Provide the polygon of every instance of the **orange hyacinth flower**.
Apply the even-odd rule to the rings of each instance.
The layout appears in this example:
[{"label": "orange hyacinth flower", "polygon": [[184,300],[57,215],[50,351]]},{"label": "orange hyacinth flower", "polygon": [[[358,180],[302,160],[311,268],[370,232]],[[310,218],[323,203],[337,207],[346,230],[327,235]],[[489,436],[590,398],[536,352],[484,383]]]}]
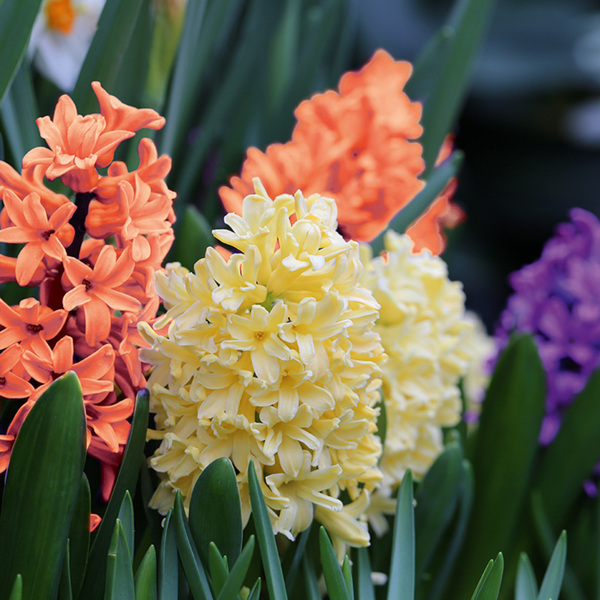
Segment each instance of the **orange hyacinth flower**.
[{"label": "orange hyacinth flower", "polygon": [[38,194],[34,193],[29,194],[22,201],[10,189],[5,189],[3,196],[5,210],[13,226],[3,227],[0,231],[0,242],[19,243],[25,243],[17,258],[15,274],[17,282],[22,286],[28,285],[44,257],[47,256],[59,261],[66,255],[65,248],[73,241],[74,229],[68,222],[77,208],[74,204],[67,201],[48,216]]},{"label": "orange hyacinth flower", "polygon": [[105,398],[108,393],[114,389],[114,350],[110,345],[106,344],[93,354],[78,362],[74,363],[73,340],[70,336],[65,336],[59,340],[52,349],[45,341],[34,351],[29,349],[23,353],[22,362],[24,367],[33,379],[42,385],[36,389],[30,401],[36,400],[57,377],[71,370],[76,373],[80,382],[84,401],[97,398]]},{"label": "orange hyacinth flower", "polygon": [[61,309],[55,311],[46,306],[40,304],[38,300],[33,298],[26,298],[17,306],[11,307],[0,299],[0,324],[4,328],[0,333],[0,350],[21,342],[22,349],[35,348],[39,349],[41,340],[51,340],[60,332],[67,318],[67,312]]},{"label": "orange hyacinth flower", "polygon": [[152,109],[140,109],[125,104],[115,97],[104,90],[99,82],[96,81],[91,84],[100,106],[100,112],[106,121],[107,129],[115,131],[119,130],[128,131],[134,133],[143,128],[148,128],[157,130],[162,128],[165,123],[165,119]]},{"label": "orange hyacinth flower", "polygon": [[[379,49],[367,64],[357,72],[346,73],[340,80],[339,92],[327,91],[301,103],[295,111],[297,122],[290,143],[269,145],[265,153],[250,147],[240,177],[231,177],[231,188],[222,187],[219,192],[226,210],[240,214],[243,197],[253,192],[252,178],[260,177],[268,193],[273,196],[283,193],[294,193],[298,188],[306,195],[317,193],[334,198],[338,206],[339,229],[346,239],[370,241],[383,231],[397,212],[411,201],[424,185],[419,176],[423,171],[422,147],[416,141],[423,134],[420,123],[421,105],[410,100],[403,89],[413,69],[409,63],[395,60],[385,51]],[[440,249],[444,243],[438,217],[432,214],[421,217],[426,234],[421,233],[428,247]]]},{"label": "orange hyacinth flower", "polygon": [[81,305],[85,316],[85,337],[87,345],[94,346],[109,336],[111,327],[111,314],[110,309],[138,313],[141,308],[140,301],[116,289],[130,277],[135,266],[129,248],[122,252],[118,259],[114,247],[107,245],[102,248],[93,268],[72,257],[66,257],[63,262],[65,271],[65,275],[74,287],[63,296],[63,306],[68,312]]},{"label": "orange hyacinth flower", "polygon": [[5,189],[9,189],[22,199],[32,192],[37,193],[45,207],[49,210],[54,210],[67,202],[68,198],[61,194],[55,193],[44,185],[44,179],[46,168],[42,165],[36,164],[22,170],[20,174],[16,171],[7,163],[0,161],[0,197]]},{"label": "orange hyacinth flower", "polygon": [[20,346],[14,345],[0,353],[0,396],[11,399],[20,398],[28,398],[33,392],[33,386],[23,378],[12,372],[13,368],[18,365],[22,358],[23,350]]},{"label": "orange hyacinth flower", "polygon": [[38,118],[36,122],[42,138],[46,140],[49,148],[38,147],[29,151],[23,159],[23,167],[27,168],[37,164],[45,165],[45,177],[50,180],[60,177],[66,185],[76,192],[87,192],[93,190],[100,178],[95,168],[107,166],[112,160],[115,148],[123,141],[135,135],[130,131],[107,129],[105,118],[97,113],[83,116],[77,114],[76,106],[69,96],[63,95],[59,99],[52,119],[45,117]]}]

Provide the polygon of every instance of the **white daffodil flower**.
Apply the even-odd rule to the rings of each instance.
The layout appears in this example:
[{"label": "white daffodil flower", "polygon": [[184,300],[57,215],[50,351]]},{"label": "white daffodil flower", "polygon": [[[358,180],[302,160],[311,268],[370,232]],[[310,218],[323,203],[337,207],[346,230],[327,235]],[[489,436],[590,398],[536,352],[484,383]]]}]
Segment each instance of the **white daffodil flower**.
[{"label": "white daffodil flower", "polygon": [[45,0],[34,24],[28,50],[29,56],[38,70],[63,91],[72,92],[82,65],[96,30],[98,21],[106,0]]}]

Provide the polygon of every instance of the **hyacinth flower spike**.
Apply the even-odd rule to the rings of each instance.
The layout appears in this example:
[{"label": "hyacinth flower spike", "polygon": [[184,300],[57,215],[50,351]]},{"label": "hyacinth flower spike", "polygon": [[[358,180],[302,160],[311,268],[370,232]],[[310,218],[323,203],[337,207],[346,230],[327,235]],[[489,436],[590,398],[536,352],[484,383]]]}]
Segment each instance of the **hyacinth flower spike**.
[{"label": "hyacinth flower spike", "polygon": [[[72,100],[67,96],[60,97],[53,118],[43,117],[37,121],[41,134],[50,147],[33,149],[25,156],[22,174],[0,161],[0,192],[5,203],[0,214],[0,241],[6,244],[23,244],[16,259],[0,255],[0,281],[40,287],[37,298],[27,298],[15,307],[0,302],[0,385],[6,389],[2,395],[17,404],[14,420],[2,424],[6,432],[1,441],[0,466],[6,469],[16,435],[26,415],[46,388],[62,373],[73,370],[81,381],[87,424],[87,452],[102,463],[102,496],[108,499],[126,442],[137,391],[144,386],[148,365],[141,362],[137,350],[144,342],[135,329],[140,318],[154,321],[159,304],[152,283],[173,241],[173,193],[163,181],[170,168],[170,157],[159,156],[152,140],[144,139],[139,144],[140,167],[130,172],[124,164],[112,160],[117,146],[143,127],[161,128],[165,120],[152,109],[139,109],[123,104],[95,82],[92,86],[100,102],[100,113],[79,116]],[[59,178],[73,193],[74,201],[47,188],[44,181]]]}]

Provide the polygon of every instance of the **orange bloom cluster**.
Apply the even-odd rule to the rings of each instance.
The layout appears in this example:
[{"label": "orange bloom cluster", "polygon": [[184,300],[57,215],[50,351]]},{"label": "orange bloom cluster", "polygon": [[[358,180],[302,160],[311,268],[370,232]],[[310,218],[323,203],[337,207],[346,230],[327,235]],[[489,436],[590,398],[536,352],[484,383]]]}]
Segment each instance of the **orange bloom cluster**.
[{"label": "orange bloom cluster", "polygon": [[[424,185],[418,178],[424,169],[421,144],[415,142],[421,135],[421,105],[410,100],[403,90],[413,70],[409,62],[395,61],[385,50],[378,50],[361,70],[344,74],[339,83],[339,92],[330,90],[301,103],[295,111],[297,122],[290,141],[284,144],[271,144],[264,153],[255,148],[249,148],[240,177],[231,177],[231,188],[222,187],[219,192],[226,211],[241,214],[242,199],[253,192],[252,178],[260,177],[268,193],[274,197],[283,193],[293,193],[299,189],[306,195],[317,193],[334,198],[337,204],[339,229],[346,239],[370,241],[383,231],[398,211],[412,200]],[[415,242],[415,252],[427,247],[434,253],[442,252],[445,242],[443,227],[455,224],[462,216],[461,209],[449,202],[453,187],[448,188],[407,232]]]},{"label": "orange bloom cluster", "polygon": [[[33,287],[31,296],[12,307],[0,299],[0,398],[23,401],[0,439],[0,472],[7,468],[15,437],[26,415],[44,390],[60,375],[71,370],[78,375],[83,393],[87,423],[87,451],[102,462],[102,491],[105,498],[109,496],[128,435],[136,392],[145,385],[144,373],[147,367],[140,362],[136,348],[144,343],[137,332],[137,322],[154,320],[159,303],[153,287],[154,277],[173,242],[173,193],[163,181],[172,166],[169,156],[159,156],[151,139],[142,139],[138,147],[139,167],[130,173],[124,163],[113,160],[117,146],[143,128],[160,129],[165,120],[153,110],[126,106],[94,81],[93,88],[100,104],[100,113],[81,116],[67,94],[59,98],[53,118],[45,117],[36,120],[41,134],[50,148],[38,147],[25,154],[21,174],[6,163],[0,161],[0,196],[4,204],[0,216],[0,242],[13,245],[15,257],[0,255],[0,281]],[[45,186],[44,181],[58,178],[75,193],[74,200]]]}]

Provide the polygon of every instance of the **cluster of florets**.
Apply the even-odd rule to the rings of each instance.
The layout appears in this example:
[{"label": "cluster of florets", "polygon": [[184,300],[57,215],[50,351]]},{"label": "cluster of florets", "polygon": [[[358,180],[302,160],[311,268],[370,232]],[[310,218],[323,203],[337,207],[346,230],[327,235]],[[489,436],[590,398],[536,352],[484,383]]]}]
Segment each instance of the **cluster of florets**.
[{"label": "cluster of florets", "polygon": [[[0,257],[0,283],[16,282],[21,288],[21,301],[12,307],[0,299],[0,397],[23,401],[0,437],[0,471],[7,467],[15,437],[25,416],[44,390],[63,372],[74,370],[81,383],[86,411],[88,453],[103,462],[103,495],[109,494],[129,430],[128,417],[132,414],[136,391],[145,385],[144,368],[138,356],[137,322],[154,318],[159,303],[153,287],[154,277],[173,241],[173,194],[163,181],[170,169],[170,157],[158,155],[153,141],[143,138],[139,145],[140,166],[132,171],[113,157],[117,146],[143,128],[160,129],[165,120],[152,109],[138,109],[125,105],[95,82],[92,86],[100,104],[100,114],[78,115],[74,103],[66,94],[59,99],[53,118],[44,117],[37,120],[40,133],[50,147],[36,147],[25,155],[21,174],[0,161],[0,195],[4,204],[0,216],[0,242],[4,242],[4,253]],[[73,199],[46,186],[44,181],[58,179],[75,194]]]},{"label": "cluster of florets", "polygon": [[[290,141],[284,144],[272,144],[263,152],[255,148],[249,148],[240,177],[231,177],[231,188],[221,187],[220,194],[227,211],[240,214],[244,196],[252,192],[252,179],[259,176],[271,196],[302,190],[304,194],[318,193],[333,198],[337,203],[339,215],[339,229],[346,239],[370,241],[387,228],[390,221],[425,185],[419,178],[425,167],[418,139],[423,131],[420,122],[422,107],[420,103],[411,101],[403,89],[413,70],[409,62],[394,60],[385,50],[378,50],[367,64],[359,71],[345,73],[340,80],[338,91],[330,90],[302,102],[295,111],[297,121]],[[418,249],[427,248],[438,255],[445,247],[444,226],[454,226],[463,218],[462,210],[450,201],[455,185],[453,180],[426,212],[409,228],[408,233]],[[449,156],[452,144],[448,142],[444,146],[437,160],[444,160]]]},{"label": "cluster of florets", "polygon": [[381,447],[376,428],[380,365],[385,358],[375,326],[379,306],[369,291],[358,284],[363,270],[356,242],[347,242],[336,232],[336,202],[316,194],[305,199],[300,192],[271,199],[257,179],[256,192],[243,200],[243,216],[228,214],[225,220],[232,230],[216,230],[215,237],[238,251],[227,260],[210,247],[191,273],[177,264],[168,266],[166,274],[157,276],[157,290],[168,311],[154,326],[170,325],[165,335],[145,324],[140,329],[152,349],[141,350],[144,360],[155,366],[148,382],[157,429],[150,436],[162,441],[150,462],[162,480],[150,504],[165,514],[179,489],[187,504],[198,476],[216,457],[230,457],[236,470],[245,520],[250,512],[247,479],[251,459],[261,482],[275,531],[292,538],[309,526],[314,515],[338,541],[358,545],[368,545],[367,525],[361,518],[381,477],[378,465]]},{"label": "cluster of florets", "polygon": [[559,225],[555,236],[546,243],[540,259],[512,274],[509,281],[515,292],[509,299],[496,334],[499,347],[505,347],[512,330],[533,334],[547,377],[546,415],[543,423],[540,441],[544,444],[550,443],[558,431],[564,412],[584,386],[593,370],[600,366],[600,305],[598,301],[600,293],[600,223],[594,215],[582,209],[573,209],[570,214],[571,222]]},{"label": "cluster of florets", "polygon": [[[427,251],[414,254],[412,241],[406,236],[388,230],[385,237],[386,253],[373,259],[369,246],[364,246],[362,257],[366,268],[360,284],[371,291],[381,307],[375,330],[379,334],[388,359],[382,369],[382,391],[385,402],[387,423],[385,443],[380,463],[383,479],[369,510],[369,519],[376,532],[383,533],[388,525],[382,513],[394,513],[395,501],[392,496],[409,468],[418,479],[422,477],[443,449],[443,428],[455,426],[461,419],[462,405],[459,384],[463,378],[483,373],[485,360],[493,350],[493,345],[473,315],[465,311],[465,297],[460,283],[449,281],[446,262]],[[486,383],[480,377],[475,384],[478,388]]]}]

